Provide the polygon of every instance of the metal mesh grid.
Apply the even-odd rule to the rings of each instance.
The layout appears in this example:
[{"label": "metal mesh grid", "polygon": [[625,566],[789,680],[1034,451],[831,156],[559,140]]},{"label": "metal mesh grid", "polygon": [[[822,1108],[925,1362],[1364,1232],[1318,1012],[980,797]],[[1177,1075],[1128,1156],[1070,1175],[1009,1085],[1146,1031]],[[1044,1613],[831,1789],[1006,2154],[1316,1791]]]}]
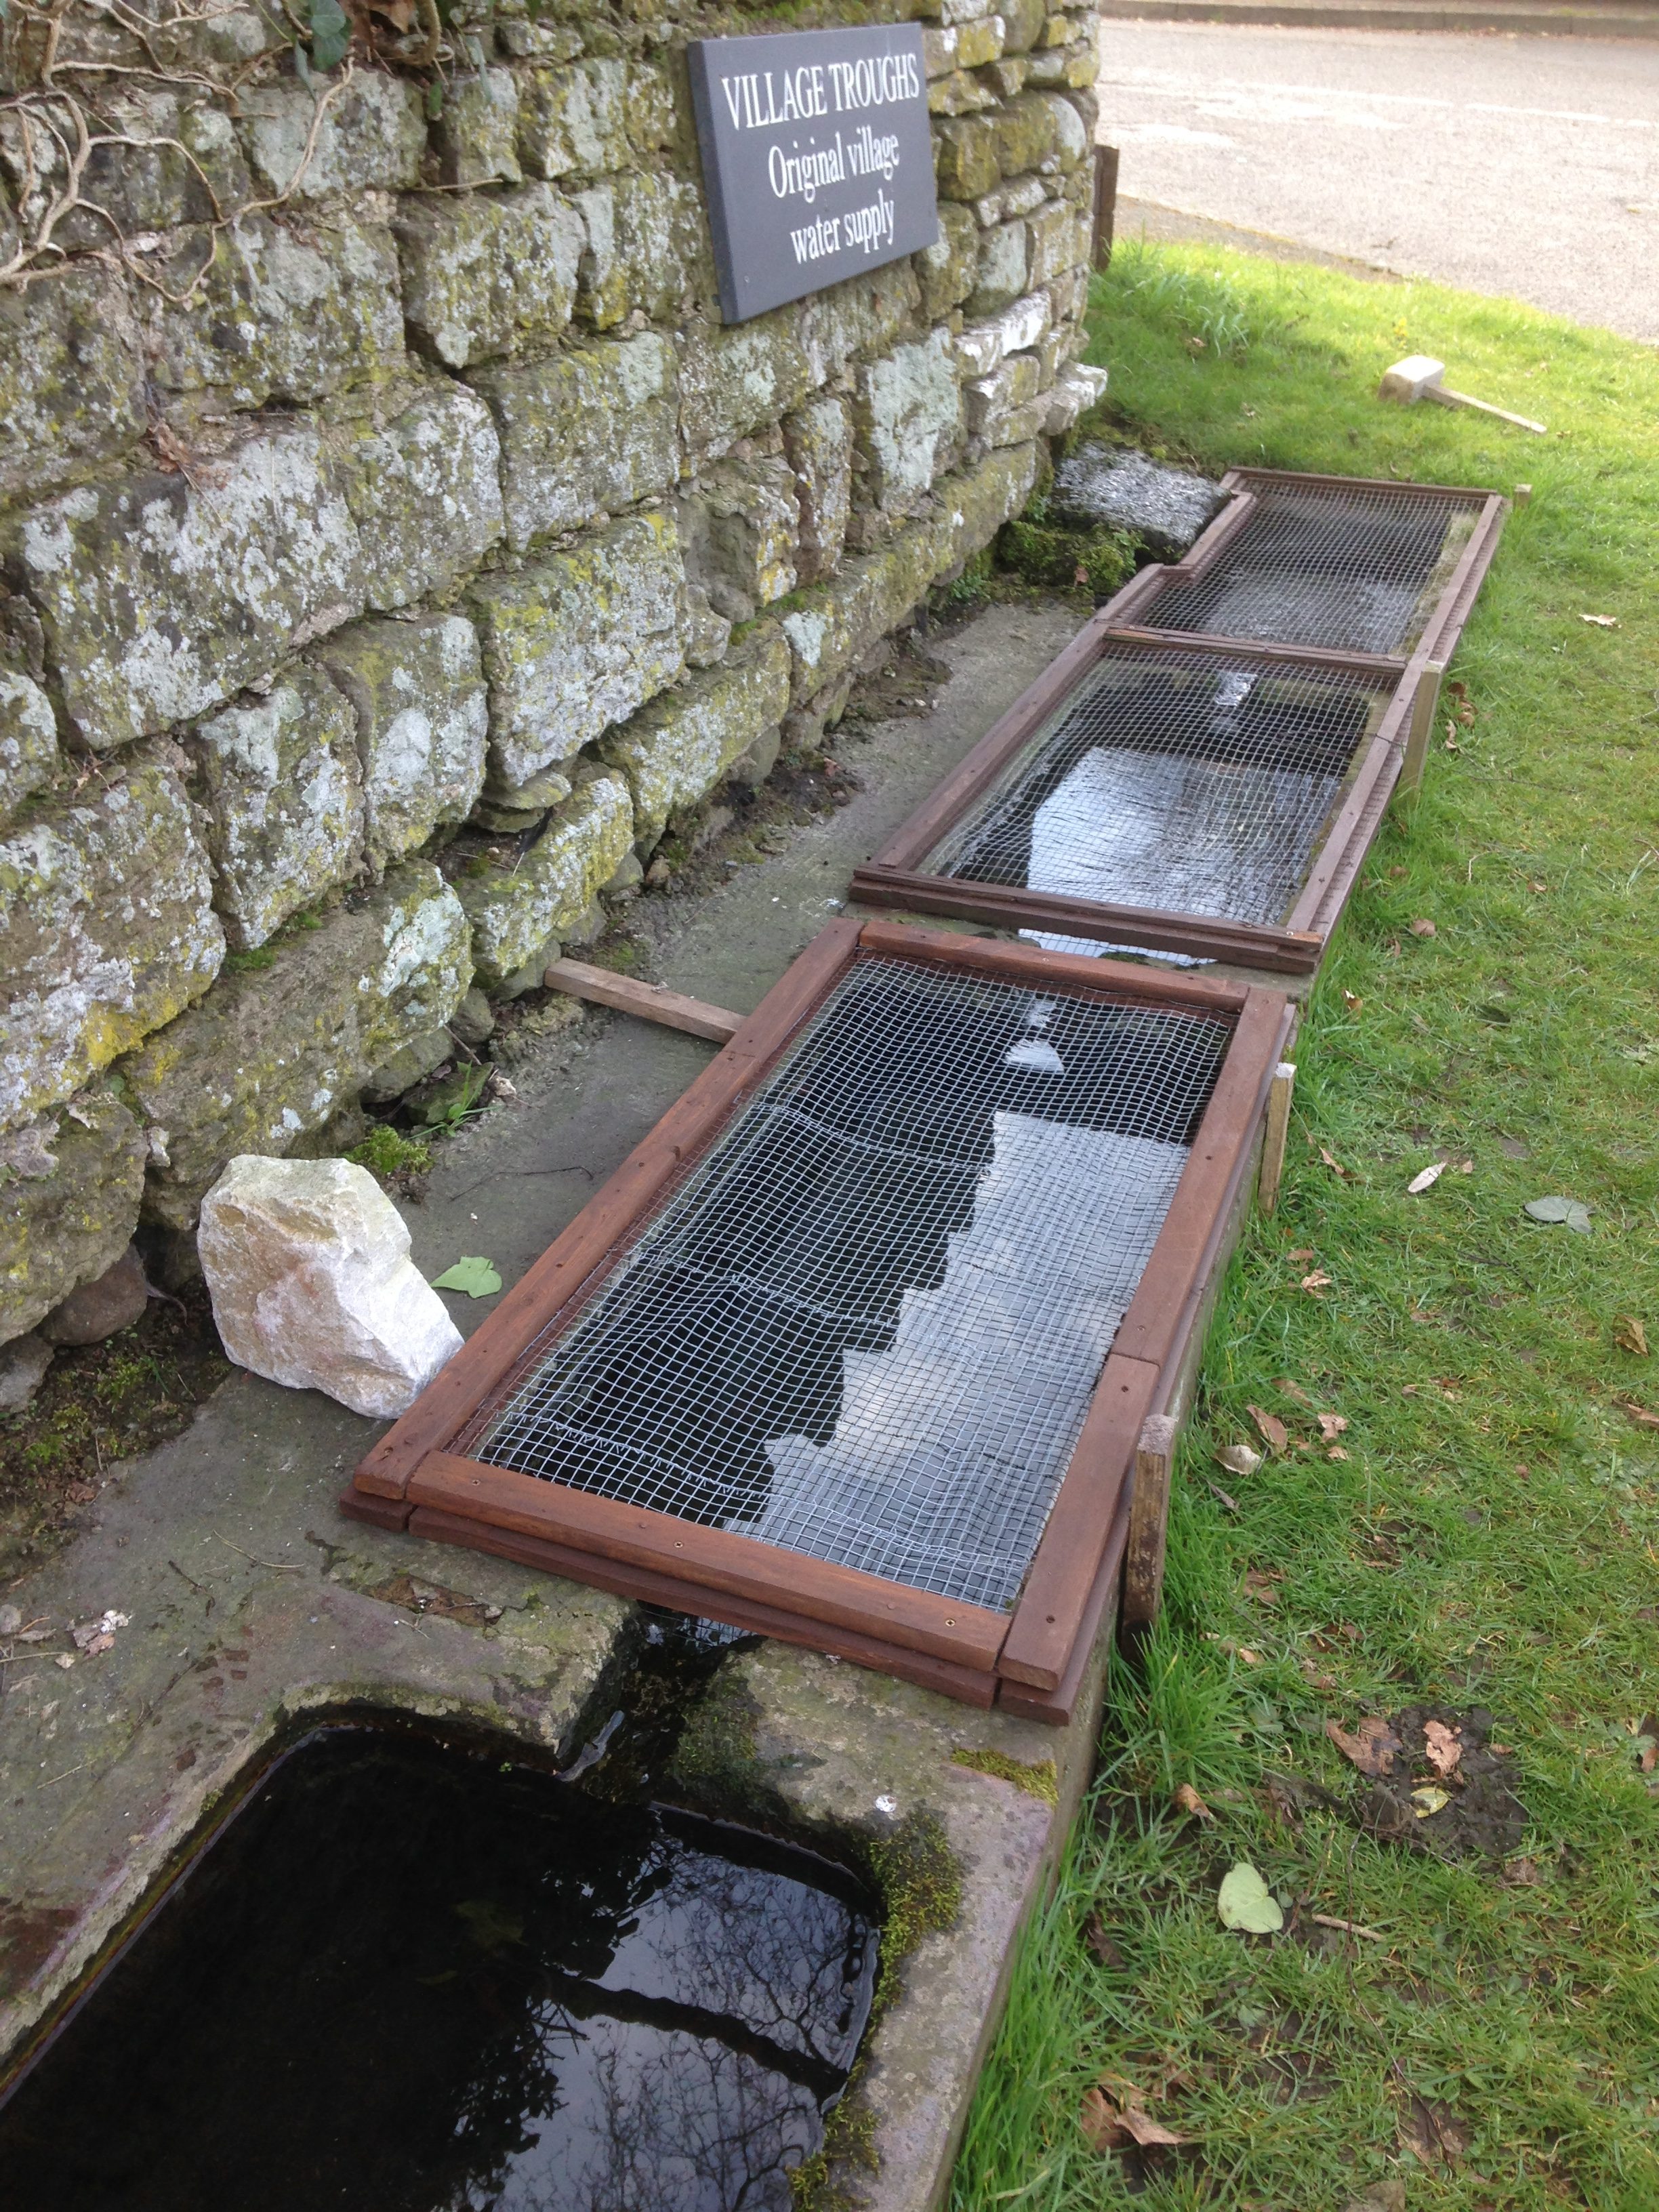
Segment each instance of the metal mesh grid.
[{"label": "metal mesh grid", "polygon": [[[1328,818],[1389,702],[1383,684],[1231,654],[1116,646],[1107,652],[969,812],[921,864],[927,872],[1104,902],[1269,924],[1279,922],[1298,895]],[[1097,955],[1109,949],[1100,940],[1027,932],[1051,948]]]},{"label": "metal mesh grid", "polygon": [[1419,638],[1480,513],[1480,495],[1405,494],[1355,487],[1254,485],[1256,511],[1200,580],[1161,592],[1144,619],[1152,628],[1382,653],[1406,653]]},{"label": "metal mesh grid", "polygon": [[588,1305],[468,1447],[475,1458],[748,1535],[928,1591],[997,1608],[1015,1599],[1079,1435],[1102,1363],[1156,1239],[1231,1034],[1228,1020],[863,958],[838,985],[781,1064],[611,1269]]}]

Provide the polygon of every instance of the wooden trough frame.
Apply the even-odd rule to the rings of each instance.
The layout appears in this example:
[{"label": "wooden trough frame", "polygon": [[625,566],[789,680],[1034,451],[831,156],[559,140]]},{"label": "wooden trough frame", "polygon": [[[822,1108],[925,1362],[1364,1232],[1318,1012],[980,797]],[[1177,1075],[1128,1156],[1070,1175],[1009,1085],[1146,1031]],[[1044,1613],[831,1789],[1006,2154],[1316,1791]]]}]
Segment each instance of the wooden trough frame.
[{"label": "wooden trough frame", "polygon": [[[1090,1654],[1123,1571],[1138,1451],[1149,1416],[1179,1416],[1218,1280],[1250,1201],[1267,1109],[1294,1015],[1275,991],[960,936],[849,919],[823,930],[713,1061],[357,1468],[342,1509],[355,1518],[470,1546],[620,1594],[809,1646],[921,1682],[967,1701],[1058,1723],[1070,1717]],[[1031,988],[1063,989],[1121,1004],[1222,1016],[1233,1031],[1167,1213],[1096,1384],[1082,1431],[1012,1612],[993,1611],[702,1524],[466,1457],[459,1442],[537,1364],[606,1279],[658,1204],[730,1124],[830,993],[862,957],[880,957]]]}]

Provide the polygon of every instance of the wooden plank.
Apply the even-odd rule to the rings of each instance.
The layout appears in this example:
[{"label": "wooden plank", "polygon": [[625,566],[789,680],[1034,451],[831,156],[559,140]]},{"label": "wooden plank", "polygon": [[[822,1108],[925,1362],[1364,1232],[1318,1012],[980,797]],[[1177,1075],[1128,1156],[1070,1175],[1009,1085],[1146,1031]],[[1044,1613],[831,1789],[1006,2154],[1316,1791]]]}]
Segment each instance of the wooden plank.
[{"label": "wooden plank", "polygon": [[707,1591],[775,1607],[805,1621],[852,1630],[977,1671],[992,1670],[1009,1624],[1004,1615],[757,1540],[735,1531],[712,1528],[548,1480],[447,1454],[430,1453],[410,1480],[408,1495],[416,1504],[551,1541],[620,1565],[665,1574]]},{"label": "wooden plank", "polygon": [[799,1617],[780,1609],[716,1592],[649,1570],[624,1566],[542,1538],[526,1535],[423,1506],[413,1514],[410,1533],[428,1539],[461,1545],[631,1599],[821,1651],[912,1681],[980,1707],[989,1707],[995,1692],[994,1675],[958,1666],[848,1630],[803,1622]]},{"label": "wooden plank", "polygon": [[1114,240],[1120,157],[1120,149],[1097,143],[1095,149],[1095,167],[1090,267],[1103,271],[1109,266]]},{"label": "wooden plank", "polygon": [[1212,1012],[1239,1012],[1250,997],[1250,987],[1231,980],[1163,973],[1108,959],[1052,952],[1040,947],[1002,940],[953,935],[894,922],[871,920],[860,927],[860,949],[866,953],[900,957],[950,970],[990,975],[1015,984],[1083,989],[1133,1002],[1188,1006]]},{"label": "wooden plank", "polygon": [[1212,650],[1253,656],[1267,661],[1397,683],[1408,664],[1404,654],[1386,655],[1304,645],[1287,645],[1265,640],[1234,636],[1217,632],[1189,632],[1127,624],[1115,624],[1111,633],[1113,642],[1131,642],[1185,650]]},{"label": "wooden plank", "polygon": [[722,1044],[729,1042],[743,1024],[744,1017],[651,983],[563,957],[550,963],[543,977],[544,985],[582,1000],[627,1012]]},{"label": "wooden plank", "polygon": [[1229,1191],[1254,1140],[1293,1012],[1282,994],[1253,988],[1236,1028],[1234,1038],[1149,1261],[1115,1340],[1115,1352],[1158,1365],[1173,1354],[1184,1312],[1201,1291],[1206,1253],[1213,1243]]},{"label": "wooden plank", "polygon": [[1153,1414],[1143,1423],[1135,1451],[1133,1484],[1123,1567],[1123,1594],[1120,1611],[1120,1626],[1132,1631],[1149,1628],[1159,1612],[1164,1567],[1171,1468],[1177,1431],[1176,1422],[1167,1414]]},{"label": "wooden plank", "polygon": [[1275,1212],[1282,1180],[1296,1069],[1294,1062],[1281,1061],[1275,1070],[1269,1090],[1258,1190],[1258,1209],[1266,1217]]},{"label": "wooden plank", "polygon": [[1377,817],[1376,794],[1379,784],[1391,783],[1399,769],[1400,748],[1380,735],[1373,740],[1334,817],[1287,920],[1287,927],[1316,933],[1323,941],[1337,918],[1330,905],[1330,888],[1345,874],[1350,885],[1359,865],[1352,852],[1353,842],[1369,823],[1363,843],[1368,847]]},{"label": "wooden plank", "polygon": [[1097,938],[1107,943],[1182,953],[1199,959],[1225,961],[1286,974],[1312,974],[1323,951],[1323,939],[1310,933],[1209,916],[1115,904],[948,876],[939,876],[865,866],[854,870],[850,896],[866,903],[889,903],[913,911],[983,921],[994,926]]},{"label": "wooden plank", "polygon": [[1000,1681],[997,1698],[998,1710],[1051,1725],[1068,1725],[1077,1708],[1087,1672],[1109,1610],[1114,1607],[1118,1595],[1128,1526],[1129,1499],[1127,1485],[1102,1555],[1101,1565],[1084,1611],[1077,1643],[1057,1688],[1048,1692],[1005,1678]]},{"label": "wooden plank", "polygon": [[538,1335],[572,1298],[655,1196],[707,1146],[741,1099],[852,963],[860,938],[857,921],[842,919],[819,933],[728,1043],[532,1267],[406,1413],[367,1455],[355,1474],[356,1488],[382,1496],[402,1497],[419,1459],[452,1439],[514,1367]]},{"label": "wooden plank", "polygon": [[1164,580],[1165,589],[1194,583],[1200,580],[1248,526],[1255,515],[1260,502],[1253,491],[1243,489],[1233,492],[1227,506],[1209,524],[1179,561],[1167,568]]},{"label": "wooden plank", "polygon": [[1496,494],[1491,496],[1466,545],[1425,630],[1419,649],[1425,657],[1448,662],[1455,648],[1495,553],[1510,503]]},{"label": "wooden plank", "polygon": [[1414,798],[1421,789],[1431,738],[1435,726],[1447,660],[1438,656],[1424,660],[1419,666],[1396,793],[1396,798]]},{"label": "wooden plank", "polygon": [[400,1530],[406,1527],[412,1510],[406,1498],[382,1497],[349,1486],[337,1499],[338,1509],[344,1517],[386,1529]]},{"label": "wooden plank", "polygon": [[1227,479],[1250,485],[1293,489],[1304,486],[1348,490],[1356,489],[1455,501],[1466,507],[1504,496],[1490,488],[1442,484],[1434,483],[1277,470],[1242,465],[1229,471]]},{"label": "wooden plank", "polygon": [[1049,1692],[1058,1688],[1082,1632],[1084,1613],[1129,1473],[1136,1438],[1155,1399],[1160,1377],[1156,1365],[1112,1352],[1107,1358],[1079,1437],[1029,1570],[997,1666],[999,1675]]}]

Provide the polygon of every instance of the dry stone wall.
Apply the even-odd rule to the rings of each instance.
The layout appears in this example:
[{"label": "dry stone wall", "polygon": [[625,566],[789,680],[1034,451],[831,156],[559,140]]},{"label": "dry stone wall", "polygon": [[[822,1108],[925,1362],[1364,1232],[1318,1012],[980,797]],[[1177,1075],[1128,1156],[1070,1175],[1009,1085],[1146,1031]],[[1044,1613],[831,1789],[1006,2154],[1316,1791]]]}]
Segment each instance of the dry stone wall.
[{"label": "dry stone wall", "polygon": [[687,37],[766,29],[766,16],[678,0],[471,0],[350,10],[345,52],[325,53],[313,9],[221,0],[12,0],[0,40],[0,1342],[19,1334],[118,1259],[143,1216],[187,1249],[204,1194],[233,1153],[327,1150],[343,1112],[419,1074],[470,989],[514,990],[562,943],[586,942],[672,823],[732,774],[764,775],[786,722],[807,733],[836,716],[862,659],[1026,501],[1051,438],[1095,395],[1077,356],[1086,276],[1097,17],[1030,0],[914,0],[791,14],[787,25],[921,18],[942,215],[937,246],[734,328],[720,324],[683,52]]}]

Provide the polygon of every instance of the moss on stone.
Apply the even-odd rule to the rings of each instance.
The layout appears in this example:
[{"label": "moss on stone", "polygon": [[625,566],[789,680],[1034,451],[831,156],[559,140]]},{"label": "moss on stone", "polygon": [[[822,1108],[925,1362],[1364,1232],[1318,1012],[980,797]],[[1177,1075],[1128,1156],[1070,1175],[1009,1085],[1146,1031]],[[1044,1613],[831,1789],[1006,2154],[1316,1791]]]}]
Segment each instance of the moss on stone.
[{"label": "moss on stone", "polygon": [[1064,528],[1030,518],[1018,518],[1005,526],[998,541],[998,554],[1002,565],[1030,583],[1052,587],[1085,586],[1098,598],[1109,597],[1135,572],[1133,543],[1122,532],[1111,530],[1091,532]]},{"label": "moss on stone", "polygon": [[1052,1759],[1033,1763],[1021,1762],[992,1748],[957,1748],[951,1753],[952,1764],[1008,1783],[1041,1802],[1051,1805],[1058,1804],[1058,1775],[1055,1763]]},{"label": "moss on stone", "polygon": [[757,1741],[759,1708],[738,1674],[728,1667],[721,1669],[693,1711],[679,1738],[673,1759],[674,1777],[700,1799],[716,1799],[729,1805],[750,1802],[756,1792],[757,1761]]}]

